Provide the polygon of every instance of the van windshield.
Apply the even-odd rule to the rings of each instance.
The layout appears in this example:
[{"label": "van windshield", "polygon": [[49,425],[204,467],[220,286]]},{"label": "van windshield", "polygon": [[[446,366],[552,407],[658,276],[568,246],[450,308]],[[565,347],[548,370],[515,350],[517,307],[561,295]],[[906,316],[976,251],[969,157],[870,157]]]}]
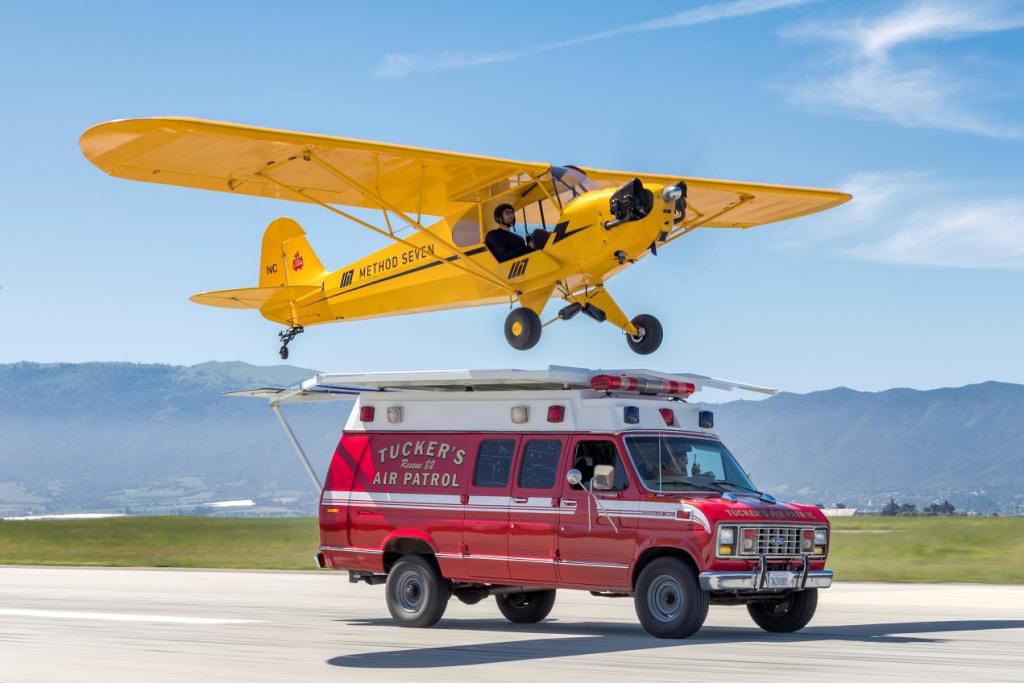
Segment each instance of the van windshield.
[{"label": "van windshield", "polygon": [[700,490],[757,492],[756,488],[737,463],[733,456],[720,442],[676,435],[649,434],[626,436],[625,443],[644,485],[652,491],[681,491]]}]

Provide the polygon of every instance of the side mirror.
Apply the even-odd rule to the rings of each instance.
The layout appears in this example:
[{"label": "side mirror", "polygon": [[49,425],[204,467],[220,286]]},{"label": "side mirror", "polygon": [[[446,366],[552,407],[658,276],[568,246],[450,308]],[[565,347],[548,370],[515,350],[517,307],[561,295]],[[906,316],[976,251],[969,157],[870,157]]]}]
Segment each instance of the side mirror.
[{"label": "side mirror", "polygon": [[612,490],[614,478],[614,467],[611,465],[595,465],[592,483],[593,490]]},{"label": "side mirror", "polygon": [[582,474],[580,470],[574,468],[569,470],[566,475],[566,479],[570,485],[575,486],[581,485],[582,479]]}]

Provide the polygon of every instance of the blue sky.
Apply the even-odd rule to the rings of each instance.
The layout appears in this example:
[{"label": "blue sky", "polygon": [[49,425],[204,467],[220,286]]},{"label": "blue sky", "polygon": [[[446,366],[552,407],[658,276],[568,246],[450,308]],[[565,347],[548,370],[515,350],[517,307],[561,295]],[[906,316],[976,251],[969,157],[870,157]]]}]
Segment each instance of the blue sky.
[{"label": "blue sky", "polygon": [[713,1],[575,5],[554,3],[497,6],[489,3],[137,3],[0,4],[0,141],[7,157],[0,167],[1,228],[6,256],[0,263],[0,362],[104,360],[190,364],[212,359],[277,364],[276,326],[251,313],[205,308],[186,301],[192,292],[255,284],[261,231],[280,214],[299,219],[325,265],[337,268],[384,243],[314,207],[106,178],[81,156],[77,137],[90,125],[118,117],[182,115],[538,161],[848,189],[854,202],[828,214],[748,231],[698,231],[609,282],[625,311],[655,313],[665,324],[666,343],[651,357],[633,356],[616,330],[581,317],[547,329],[539,345],[525,354],[506,347],[501,330],[506,309],[491,307],[311,328],[294,342],[291,362],[335,371],[450,367],[639,366],[692,371],[803,391],[842,385],[862,389],[952,386],[992,379],[1024,383],[1024,162],[1024,3]]}]

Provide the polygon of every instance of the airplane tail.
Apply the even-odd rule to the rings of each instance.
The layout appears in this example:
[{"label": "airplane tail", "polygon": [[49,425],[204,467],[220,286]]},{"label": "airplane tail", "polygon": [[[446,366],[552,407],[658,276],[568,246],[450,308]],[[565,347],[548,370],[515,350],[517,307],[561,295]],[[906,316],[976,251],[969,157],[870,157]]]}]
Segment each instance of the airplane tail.
[{"label": "airplane tail", "polygon": [[325,273],[325,269],[306,239],[305,232],[297,222],[290,218],[282,217],[271,222],[264,233],[261,252],[259,287],[294,286],[310,285],[319,281]]},{"label": "airplane tail", "polygon": [[261,252],[259,287],[203,292],[189,298],[193,302],[217,307],[257,309],[268,319],[290,326],[297,324],[295,304],[299,299],[321,290],[320,282],[326,270],[306,239],[304,229],[293,219],[282,217],[271,222],[264,233]]}]

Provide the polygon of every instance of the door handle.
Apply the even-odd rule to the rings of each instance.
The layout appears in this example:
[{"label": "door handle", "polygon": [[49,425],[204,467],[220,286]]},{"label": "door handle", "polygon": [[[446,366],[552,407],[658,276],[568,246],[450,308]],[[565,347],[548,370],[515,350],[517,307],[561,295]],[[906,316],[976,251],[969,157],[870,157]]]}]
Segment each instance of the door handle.
[{"label": "door handle", "polygon": [[529,498],[523,497],[514,497],[511,499],[513,503],[522,504],[528,503]]},{"label": "door handle", "polygon": [[577,508],[577,501],[573,500],[561,500],[561,506],[567,508]]}]

